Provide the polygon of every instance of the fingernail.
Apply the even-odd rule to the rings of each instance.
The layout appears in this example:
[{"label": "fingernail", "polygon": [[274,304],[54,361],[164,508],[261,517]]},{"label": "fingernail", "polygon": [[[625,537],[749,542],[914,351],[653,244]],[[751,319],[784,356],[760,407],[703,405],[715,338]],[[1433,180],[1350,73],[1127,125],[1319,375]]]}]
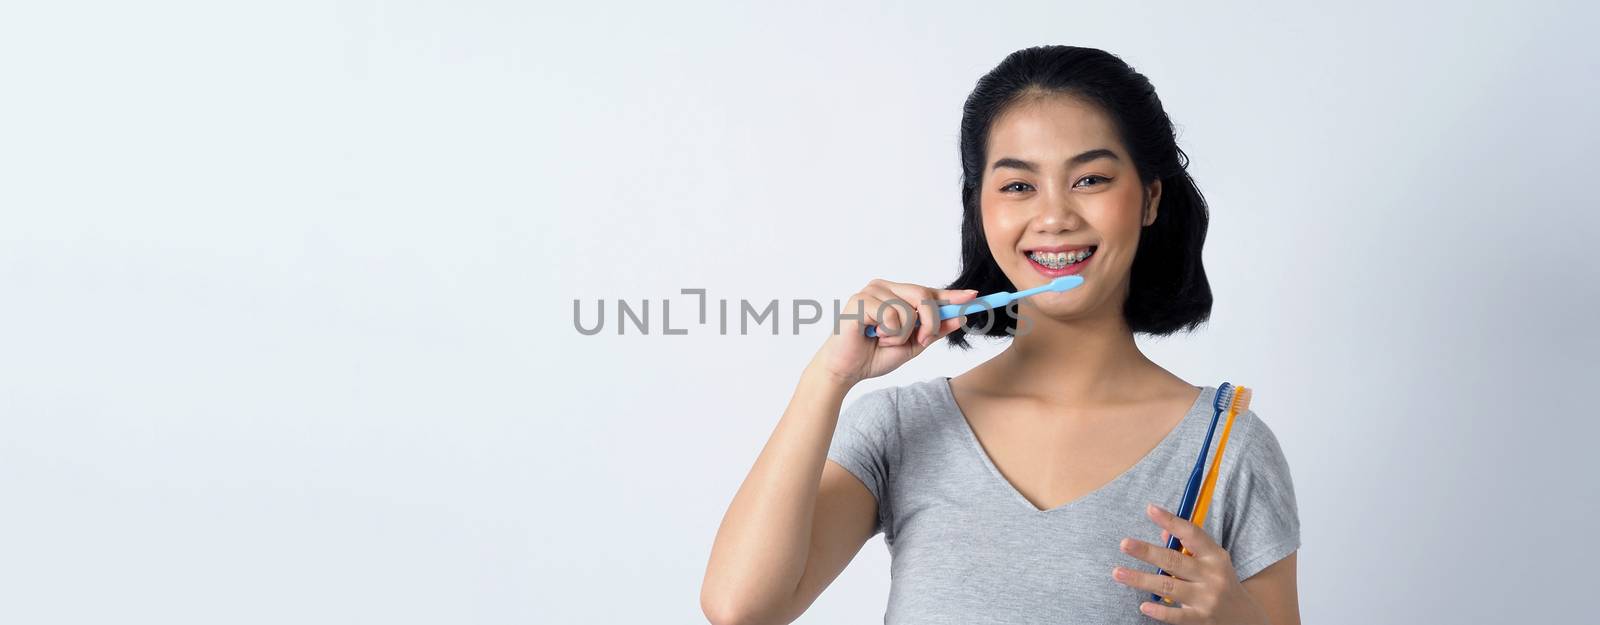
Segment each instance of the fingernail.
[{"label": "fingernail", "polygon": [[1131,548],[1131,543],[1129,539],[1126,538],[1119,542],[1119,548],[1123,551],[1129,551]]},{"label": "fingernail", "polygon": [[1119,567],[1118,568],[1114,568],[1113,573],[1114,578],[1120,580],[1124,580],[1127,578],[1127,574],[1125,570]]}]

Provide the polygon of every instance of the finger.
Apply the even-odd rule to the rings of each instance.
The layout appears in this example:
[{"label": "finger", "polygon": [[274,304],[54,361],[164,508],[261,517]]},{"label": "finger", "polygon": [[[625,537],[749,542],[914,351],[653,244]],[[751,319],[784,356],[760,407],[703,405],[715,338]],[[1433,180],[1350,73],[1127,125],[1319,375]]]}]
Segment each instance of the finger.
[{"label": "finger", "polygon": [[1138,607],[1142,613],[1156,620],[1177,625],[1185,625],[1195,621],[1189,618],[1189,612],[1177,607],[1161,605],[1153,602],[1144,602]]},{"label": "finger", "polygon": [[1122,584],[1174,599],[1181,602],[1188,603],[1193,596],[1196,587],[1195,583],[1171,576],[1133,570],[1122,567],[1116,567],[1113,572],[1114,579]]},{"label": "finger", "polygon": [[933,299],[931,291],[920,286],[908,284],[891,284],[889,288],[894,294],[895,299],[904,303],[910,307],[899,311],[907,323],[912,324],[908,329],[906,343],[919,347],[925,346],[931,340],[930,336],[937,330],[937,312],[927,300]]},{"label": "finger", "polygon": [[[955,297],[946,289],[928,289],[928,307],[930,307],[934,322],[928,326],[928,345],[933,345],[934,340],[939,340],[962,325],[962,318],[955,316],[946,320],[939,319],[939,307],[948,304],[961,304],[966,299],[965,295],[969,291],[955,291]],[[979,291],[970,291],[975,295]]]},{"label": "finger", "polygon": [[923,289],[919,299],[918,316],[920,323],[918,335],[918,343],[924,347],[936,339],[939,328],[939,301],[945,299],[940,297],[931,289]]},{"label": "finger", "polygon": [[978,295],[978,291],[970,289],[965,290],[940,290],[941,297],[948,299],[950,304],[972,304],[964,307],[961,312],[966,313],[973,313],[982,312],[988,309],[982,304],[974,303],[977,299]]},{"label": "finger", "polygon": [[959,328],[964,320],[964,317],[959,316],[941,321],[939,328],[939,336],[943,337],[948,335],[952,332]]},{"label": "finger", "polygon": [[892,345],[912,344],[916,339],[918,329],[916,324],[917,314],[915,297],[907,297],[898,283],[889,283],[886,288],[887,296],[883,298],[894,318],[893,325],[894,340]]},{"label": "finger", "polygon": [[878,334],[886,338],[877,343],[886,347],[907,344],[915,328],[905,328],[910,321],[909,311],[913,308],[898,293],[894,293],[894,284],[887,280],[875,280],[867,286],[867,292],[878,298],[878,309],[873,310],[884,319],[878,322]]},{"label": "finger", "polygon": [[1178,551],[1132,538],[1124,538],[1119,546],[1123,552],[1140,560],[1156,566],[1165,571],[1184,579],[1198,579],[1202,566],[1193,558],[1182,554]]},{"label": "finger", "polygon": [[886,288],[871,289],[875,300],[872,311],[878,318],[880,345],[893,346],[906,343],[911,334],[911,330],[905,326],[907,304],[892,291]]},{"label": "finger", "polygon": [[888,309],[882,307],[882,300],[878,297],[864,291],[860,296],[863,321],[863,325],[876,326],[877,341],[880,346],[891,346],[895,337],[891,335],[895,328],[886,325],[880,311],[887,313]]},{"label": "finger", "polygon": [[946,300],[950,303],[955,304],[965,303],[976,298],[979,291],[972,289],[955,290],[947,289],[936,289],[934,291],[938,298]]},{"label": "finger", "polygon": [[909,323],[915,324],[910,329],[906,338],[908,343],[913,343],[918,346],[924,346],[930,342],[937,331],[938,316],[936,306],[931,300],[938,299],[931,289],[914,284],[888,283],[886,288],[893,293],[895,299],[908,303],[911,308],[900,311]]},{"label": "finger", "polygon": [[[958,290],[940,289],[935,291],[943,302],[949,304],[966,304],[976,300],[979,291],[972,289]],[[959,327],[959,320],[962,316],[952,318],[958,320],[954,327]]]},{"label": "finger", "polygon": [[[941,298],[952,304],[964,304],[972,301],[977,297],[978,291],[970,289],[964,290],[954,290],[942,289],[936,291]],[[940,321],[936,337],[943,337],[960,328],[965,319],[965,315],[958,315],[954,317]]]},{"label": "finger", "polygon": [[915,298],[908,298],[897,293],[887,301],[897,317],[897,339],[896,344],[911,345],[916,343],[919,330],[917,304]]},{"label": "finger", "polygon": [[849,333],[862,334],[865,328],[876,324],[873,314],[873,306],[870,298],[864,290],[854,294],[846,299],[845,306],[837,320],[840,333],[849,334]]},{"label": "finger", "polygon": [[1147,507],[1147,515],[1161,527],[1177,537],[1182,544],[1199,557],[1211,557],[1220,551],[1220,547],[1199,527],[1187,520],[1178,517],[1151,502]]}]

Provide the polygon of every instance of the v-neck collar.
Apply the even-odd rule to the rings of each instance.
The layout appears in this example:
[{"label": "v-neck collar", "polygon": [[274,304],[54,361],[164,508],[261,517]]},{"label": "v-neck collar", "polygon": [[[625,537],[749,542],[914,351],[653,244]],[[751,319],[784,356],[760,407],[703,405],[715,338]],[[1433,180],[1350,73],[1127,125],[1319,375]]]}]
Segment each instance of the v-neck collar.
[{"label": "v-neck collar", "polygon": [[1167,447],[1178,444],[1180,438],[1179,433],[1190,420],[1195,419],[1197,414],[1207,412],[1204,408],[1209,405],[1208,397],[1214,397],[1215,389],[1209,386],[1196,387],[1201,392],[1180,421],[1169,430],[1160,442],[1130,467],[1106,483],[1067,502],[1048,509],[1041,509],[1023,495],[1010,480],[1003,475],[982,445],[964,412],[956,401],[948,377],[940,377],[937,381],[941,396],[949,408],[959,419],[958,427],[994,478],[1032,513],[1046,514],[1069,509],[1112,489],[1142,468]]}]

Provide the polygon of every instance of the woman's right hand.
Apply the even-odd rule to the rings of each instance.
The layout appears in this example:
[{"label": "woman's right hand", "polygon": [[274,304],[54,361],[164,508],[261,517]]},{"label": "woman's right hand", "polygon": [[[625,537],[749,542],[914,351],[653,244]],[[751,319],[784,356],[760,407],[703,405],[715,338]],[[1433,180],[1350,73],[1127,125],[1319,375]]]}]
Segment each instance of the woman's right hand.
[{"label": "woman's right hand", "polygon": [[[874,279],[859,292],[848,298],[841,308],[841,316],[860,312],[862,318],[841,319],[838,333],[829,336],[812,362],[840,381],[850,384],[889,373],[922,352],[929,345],[958,328],[965,318],[959,317],[938,321],[938,306],[945,304],[963,304],[977,298],[977,291],[935,289],[919,285]],[[877,324],[877,338],[865,336],[865,327]],[[913,306],[916,310],[916,316],[906,315]],[[905,327],[919,320],[921,324],[910,328]]]}]

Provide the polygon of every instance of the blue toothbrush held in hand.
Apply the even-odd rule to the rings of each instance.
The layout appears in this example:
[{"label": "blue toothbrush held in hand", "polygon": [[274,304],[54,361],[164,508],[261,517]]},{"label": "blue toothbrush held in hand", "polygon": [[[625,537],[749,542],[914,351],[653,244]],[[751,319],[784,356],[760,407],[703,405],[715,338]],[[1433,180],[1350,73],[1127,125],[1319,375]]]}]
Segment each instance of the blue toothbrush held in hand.
[{"label": "blue toothbrush held in hand", "polygon": [[[1213,415],[1200,448],[1197,459],[1190,474],[1178,508],[1173,514],[1184,520],[1192,522],[1193,514],[1202,485],[1206,461],[1216,427],[1221,417],[1226,413],[1232,403],[1235,389],[1229,382],[1223,382],[1218,388],[1213,399]],[[1167,542],[1167,549],[1179,550],[1183,548],[1180,540],[1174,535],[1169,535]],[[1171,603],[1156,593],[1152,593],[1152,601]],[[1163,569],[1158,569],[1157,575],[1171,575]]]},{"label": "blue toothbrush held in hand", "polygon": [[[1002,308],[1013,301],[1047,292],[1064,292],[1083,284],[1083,278],[1077,275],[1059,277],[1044,285],[1016,292],[999,292],[977,298],[970,302],[940,306],[939,311],[939,320],[944,320]],[[866,337],[878,337],[877,325],[868,325],[865,330]],[[920,318],[912,326],[920,325]]]}]

